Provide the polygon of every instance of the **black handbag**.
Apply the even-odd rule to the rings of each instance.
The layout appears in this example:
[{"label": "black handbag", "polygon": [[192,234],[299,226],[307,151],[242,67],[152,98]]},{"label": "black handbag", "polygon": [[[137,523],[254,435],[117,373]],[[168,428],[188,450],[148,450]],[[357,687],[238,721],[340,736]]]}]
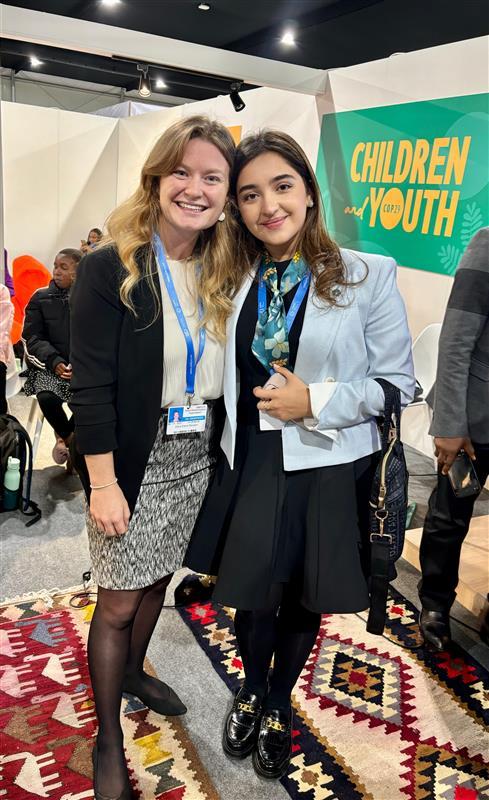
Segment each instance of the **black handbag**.
[{"label": "black handbag", "polygon": [[408,472],[402,443],[400,439],[400,426],[401,406],[399,389],[383,379],[376,379],[383,389],[385,397],[384,417],[379,421],[382,440],[380,459],[374,475],[370,501],[369,530],[370,556],[370,608],[367,625],[369,633],[382,634],[384,630],[389,581],[396,577],[395,563],[401,555],[404,545],[408,499]]}]

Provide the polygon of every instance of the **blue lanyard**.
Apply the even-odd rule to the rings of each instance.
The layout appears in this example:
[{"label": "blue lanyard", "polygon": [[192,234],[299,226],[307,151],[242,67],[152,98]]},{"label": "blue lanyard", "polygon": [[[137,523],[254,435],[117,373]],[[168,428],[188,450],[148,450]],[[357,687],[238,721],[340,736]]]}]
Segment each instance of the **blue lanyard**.
[{"label": "blue lanyard", "polygon": [[[294,322],[302,302],[309,288],[311,276],[311,272],[307,272],[302,279],[299,284],[288,312],[286,316],[286,324],[289,333]],[[261,266],[259,272],[258,297],[258,312],[259,316],[267,310],[267,298],[265,281],[263,279],[264,266]],[[271,370],[272,375],[275,370]]]},{"label": "blue lanyard", "polygon": [[[186,392],[188,405],[195,392],[195,387],[196,369],[198,364],[202,357],[205,348],[206,332],[204,328],[200,326],[199,333],[199,346],[197,358],[195,358],[195,349],[185,316],[180,304],[168,264],[165,252],[160,238],[158,234],[154,234],[153,239],[157,261],[174,310],[186,342],[187,349],[186,370]],[[202,301],[199,297],[198,306],[199,320],[201,320],[204,312]]]}]

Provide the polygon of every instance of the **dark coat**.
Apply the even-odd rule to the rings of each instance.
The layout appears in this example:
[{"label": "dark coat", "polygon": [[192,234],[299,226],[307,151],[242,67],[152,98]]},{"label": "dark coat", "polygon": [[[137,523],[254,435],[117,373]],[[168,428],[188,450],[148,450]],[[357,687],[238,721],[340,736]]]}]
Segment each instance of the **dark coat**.
[{"label": "dark coat", "polygon": [[26,357],[30,366],[40,369],[47,369],[54,372],[56,366],[61,363],[69,364],[70,342],[70,322],[69,289],[58,289],[53,279],[48,286],[37,290],[32,296],[26,308],[22,337],[26,352]]},{"label": "dark coat", "polygon": [[[137,312],[137,317],[120,301],[119,290],[125,272],[114,248],[106,247],[84,256],[77,270],[77,278],[71,294],[71,360],[73,371],[71,386],[74,398],[70,404],[75,418],[75,440],[78,453],[85,455],[113,452],[117,479],[132,512],[135,505],[150,452],[156,436],[161,407],[163,376],[163,326],[161,316],[161,303],[155,321],[155,301],[147,279],[140,280],[132,295]],[[159,282],[156,278],[155,285],[159,294]],[[84,485],[88,496],[90,487]]]},{"label": "dark coat", "polygon": [[484,227],[472,238],[458,266],[444,319],[439,342],[438,364],[434,395],[434,414],[429,433],[439,437],[469,437],[478,444],[489,444],[489,227]]}]

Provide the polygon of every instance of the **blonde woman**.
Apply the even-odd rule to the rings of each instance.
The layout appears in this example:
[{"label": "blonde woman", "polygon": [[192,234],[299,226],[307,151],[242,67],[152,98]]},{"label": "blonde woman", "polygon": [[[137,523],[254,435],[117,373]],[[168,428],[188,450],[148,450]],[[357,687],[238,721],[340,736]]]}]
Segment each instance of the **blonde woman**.
[{"label": "blonde woman", "polygon": [[211,475],[220,433],[219,399],[222,393],[225,324],[231,309],[230,297],[237,281],[233,220],[226,208],[230,173],[236,148],[226,127],[197,115],[175,123],[160,137],[143,166],[139,188],[108,219],[108,242],[81,262],[72,299],[72,355],[76,451],[84,456],[86,489],[89,505],[88,530],[92,567],[100,592],[89,635],[89,665],[99,724],[98,738],[94,751],[94,785],[96,798],[126,800],[133,797],[125,762],[120,717],[121,694],[126,690],[163,715],[185,714],[185,706],[171,688],[143,671],[144,658],[174,570],[179,568]]}]

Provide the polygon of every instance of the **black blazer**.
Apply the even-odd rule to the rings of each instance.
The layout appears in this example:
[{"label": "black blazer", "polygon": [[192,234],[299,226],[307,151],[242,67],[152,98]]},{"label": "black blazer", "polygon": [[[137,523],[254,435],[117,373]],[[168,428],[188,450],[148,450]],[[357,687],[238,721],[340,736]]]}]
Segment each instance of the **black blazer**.
[{"label": "black blazer", "polygon": [[[137,312],[137,317],[120,301],[119,291],[125,272],[115,249],[106,247],[85,256],[80,263],[70,299],[71,313],[71,362],[73,369],[71,406],[75,420],[75,444],[79,454],[99,454],[113,451],[116,477],[132,512],[136,502],[150,452],[156,436],[161,406],[163,375],[163,327],[160,307],[156,320],[152,322],[156,310],[155,301],[147,279],[142,279],[133,292],[133,299]],[[86,471],[80,475],[88,498],[89,489]],[[159,282],[156,276],[155,285],[161,301]],[[144,259],[148,252],[143,250],[139,259]],[[154,261],[155,276],[157,267]]]}]

